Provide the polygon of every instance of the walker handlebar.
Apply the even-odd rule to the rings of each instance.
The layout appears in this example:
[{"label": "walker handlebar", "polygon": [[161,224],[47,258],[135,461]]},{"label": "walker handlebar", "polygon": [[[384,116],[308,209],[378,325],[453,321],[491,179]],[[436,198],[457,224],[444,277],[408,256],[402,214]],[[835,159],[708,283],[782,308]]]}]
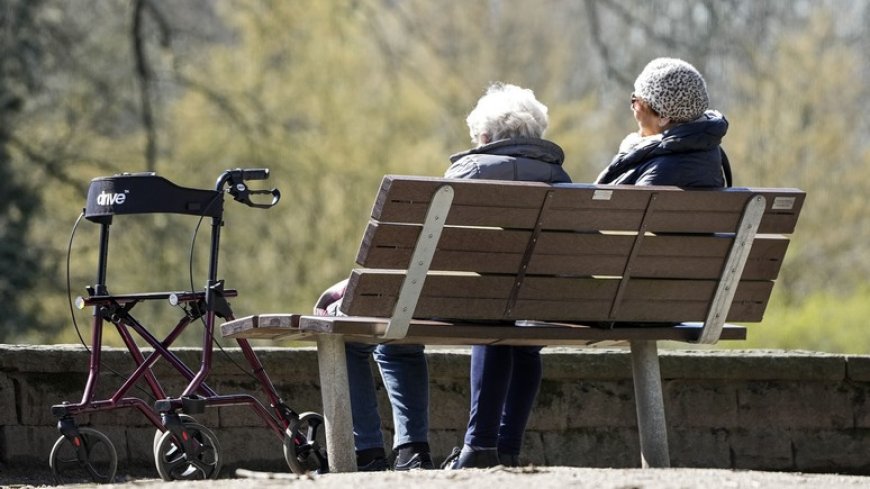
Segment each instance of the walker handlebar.
[{"label": "walker handlebar", "polygon": [[[226,192],[233,196],[234,200],[241,202],[250,207],[267,209],[276,205],[280,199],[280,191],[274,188],[270,190],[250,190],[245,182],[249,180],[266,180],[269,176],[269,169],[265,168],[239,168],[224,171],[216,182],[216,191],[224,191],[224,186],[226,186]],[[272,196],[271,202],[265,203],[256,202],[251,200],[251,195],[264,195],[268,194]]]}]

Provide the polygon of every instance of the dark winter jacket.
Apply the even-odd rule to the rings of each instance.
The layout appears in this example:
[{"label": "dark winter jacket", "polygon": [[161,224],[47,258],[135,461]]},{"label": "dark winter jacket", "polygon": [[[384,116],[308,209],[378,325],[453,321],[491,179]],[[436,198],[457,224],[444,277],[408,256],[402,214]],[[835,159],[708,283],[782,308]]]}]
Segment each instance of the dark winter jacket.
[{"label": "dark winter jacket", "polygon": [[558,145],[547,140],[535,138],[513,138],[500,140],[450,156],[451,165],[445,173],[445,178],[527,181],[550,183],[570,183],[571,179],[562,167],[564,152]]},{"label": "dark winter jacket", "polygon": [[682,187],[721,187],[730,186],[731,175],[727,157],[719,145],[728,128],[728,121],[716,111],[708,111],[697,120],[679,125],[665,131],[661,136],[642,138],[636,134],[629,135],[620,146],[620,150],[609,165],[599,176],[595,183],[646,185],[670,185]]}]

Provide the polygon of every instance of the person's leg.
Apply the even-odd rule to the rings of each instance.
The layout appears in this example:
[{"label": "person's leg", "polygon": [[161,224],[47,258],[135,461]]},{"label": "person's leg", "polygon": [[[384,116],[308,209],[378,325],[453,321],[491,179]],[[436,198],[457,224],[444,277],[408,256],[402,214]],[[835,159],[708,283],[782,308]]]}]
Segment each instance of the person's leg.
[{"label": "person's leg", "polygon": [[472,347],[470,376],[471,380],[471,400],[469,420],[462,450],[451,455],[446,463],[451,468],[487,467],[499,464],[496,452],[500,420],[509,386],[512,360],[511,346],[487,346],[477,345]]},{"label": "person's leg", "polygon": [[522,447],[523,436],[540,387],[542,376],[542,361],[540,352],[543,347],[533,346],[513,346],[512,351],[513,364],[511,379],[499,430],[497,447],[500,457],[516,461]]},{"label": "person's leg", "polygon": [[348,342],[345,346],[355,446],[358,466],[362,470],[369,470],[365,467],[377,459],[383,459],[383,468],[379,465],[378,469],[386,469],[386,463],[383,438],[374,382],[369,361],[375,346],[358,343]]},{"label": "person's leg", "polygon": [[374,350],[374,357],[379,367],[391,404],[395,429],[393,448],[396,453],[396,470],[403,470],[414,468],[433,468],[428,442],[429,422],[428,408],[429,404],[429,381],[428,368],[423,345],[398,345],[382,344]]},{"label": "person's leg", "polygon": [[489,448],[497,447],[498,433],[500,420],[511,379],[512,351],[510,346],[488,346],[476,345],[472,347],[470,376],[471,384],[471,401],[469,421],[464,441],[466,445]]}]

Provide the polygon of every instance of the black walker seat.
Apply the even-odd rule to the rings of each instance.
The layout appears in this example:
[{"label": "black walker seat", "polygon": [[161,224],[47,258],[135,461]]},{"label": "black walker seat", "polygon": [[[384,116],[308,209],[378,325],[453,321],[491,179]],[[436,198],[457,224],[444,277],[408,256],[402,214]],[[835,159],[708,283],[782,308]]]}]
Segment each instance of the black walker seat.
[{"label": "black walker seat", "polygon": [[223,192],[212,190],[196,189],[181,187],[149,171],[148,173],[127,173],[111,176],[94,178],[90,183],[84,217],[96,223],[109,222],[114,214],[174,213],[208,217],[221,217],[223,210]]},{"label": "black walker seat", "polygon": [[[225,192],[250,207],[269,208],[279,203],[280,193],[276,190],[250,190],[245,181],[267,179],[268,169],[236,169],[224,171],[218,179],[214,190],[181,187],[154,173],[126,173],[92,179],[83,216],[101,226],[97,283],[87,288],[88,296],[75,299],[79,308],[94,307],[88,379],[80,403],[65,402],[52,406],[61,435],[53,447],[49,461],[58,482],[85,477],[97,482],[113,482],[117,467],[117,452],[108,437],[93,428],[77,426],[75,415],[124,408],[137,408],[157,429],[153,449],[157,471],[164,480],[217,478],[222,462],[218,440],[212,431],[197,423],[194,417],[206,408],[242,405],[250,407],[283,443],[285,459],[293,472],[326,471],[325,449],[318,442],[323,417],[311,412],[298,414],[283,402],[248,341],[236,340],[268,400],[271,411],[253,396],[246,394],[220,395],[204,382],[211,368],[215,318],[232,319],[234,315],[226,298],[238,296],[237,290],[224,288],[223,282],[216,277]],[[203,290],[109,294],[106,277],[107,271],[109,232],[114,215],[172,213],[212,218],[210,262],[207,283]],[[108,399],[94,399],[101,367],[102,332],[106,322],[114,325],[135,363],[135,369]],[[139,301],[168,300],[172,306],[183,306],[184,314],[164,339],[158,339],[129,312]],[[187,366],[169,348],[187,327],[196,320],[204,324],[201,365],[197,372]],[[150,368],[162,357],[189,383],[178,396],[169,396]],[[146,401],[126,394],[142,378],[156,401],[152,407]],[[270,194],[272,202],[258,203],[250,198],[258,194]],[[153,349],[152,353],[142,352],[133,332]]]}]

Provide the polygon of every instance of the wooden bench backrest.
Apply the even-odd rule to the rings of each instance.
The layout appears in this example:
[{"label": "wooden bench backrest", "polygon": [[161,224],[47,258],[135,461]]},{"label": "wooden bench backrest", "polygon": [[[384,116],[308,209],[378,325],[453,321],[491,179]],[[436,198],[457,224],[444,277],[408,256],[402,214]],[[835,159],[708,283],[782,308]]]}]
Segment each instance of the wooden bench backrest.
[{"label": "wooden bench backrest", "polygon": [[674,187],[602,186],[583,184],[552,185],[537,183],[385,176],[356,260],[361,267],[353,271],[341,310],[351,316],[391,317],[432,196],[445,183],[453,188],[453,200],[415,311],[416,318],[455,318],[489,320],[531,319],[555,321],[638,321],[665,322],[704,321],[747,202],[757,194],[766,198],[766,208],[726,320],[745,322],[760,321],[789,243],[786,235],[792,233],[806,194],[797,189],[770,189],[684,190]]}]

